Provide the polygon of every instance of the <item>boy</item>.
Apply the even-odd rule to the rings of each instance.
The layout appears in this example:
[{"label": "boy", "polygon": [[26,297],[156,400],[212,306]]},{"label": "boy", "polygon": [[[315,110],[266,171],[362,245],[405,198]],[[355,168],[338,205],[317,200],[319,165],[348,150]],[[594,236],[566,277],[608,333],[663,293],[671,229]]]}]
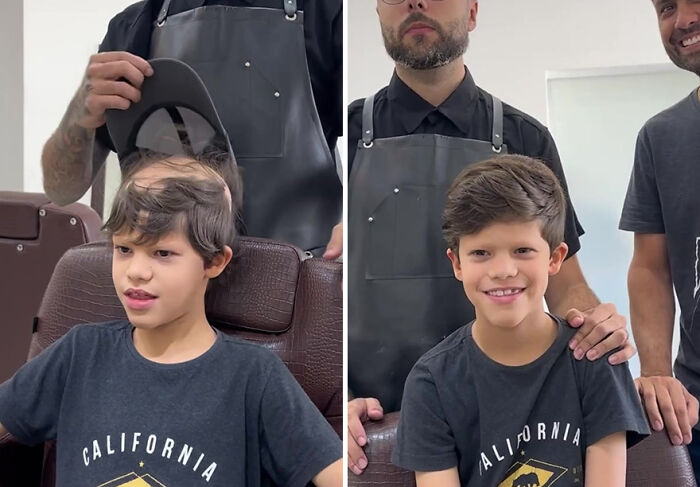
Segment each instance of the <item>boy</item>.
[{"label": "boy", "polygon": [[156,160],[143,161],[141,170],[134,169],[120,186],[105,228],[114,246],[112,274],[115,289],[129,320],[75,327],[35,359],[26,364],[11,380],[0,386],[0,436],[8,431],[25,443],[32,444],[57,438],[57,486],[254,486],[270,484],[302,486],[312,480],[317,486],[341,486],[341,441],[278,358],[261,347],[218,332],[209,325],[204,310],[204,296],[208,283],[223,272],[232,256],[237,195],[230,196],[223,178],[202,161],[163,161],[159,178],[155,174]]},{"label": "boy", "polygon": [[576,330],[543,310],[543,299],[549,276],[557,273],[568,251],[563,241],[565,198],[555,175],[543,164],[527,157],[508,155],[473,165],[461,173],[451,187],[443,216],[443,230],[454,272],[476,310],[476,320],[453,333],[419,360],[406,381],[394,463],[416,472],[417,487],[549,485],[571,485],[584,483],[588,486],[624,486],[626,465],[625,432],[649,433],[627,365],[611,366],[606,360],[576,361],[567,345]]}]

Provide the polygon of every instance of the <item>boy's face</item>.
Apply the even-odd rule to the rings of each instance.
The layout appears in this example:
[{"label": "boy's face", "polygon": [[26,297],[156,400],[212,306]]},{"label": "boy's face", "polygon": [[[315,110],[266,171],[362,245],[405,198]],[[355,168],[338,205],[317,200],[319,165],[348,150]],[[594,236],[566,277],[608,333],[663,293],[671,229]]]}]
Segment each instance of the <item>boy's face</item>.
[{"label": "boy's face", "polygon": [[475,234],[461,236],[459,243],[459,256],[450,249],[446,252],[452,263],[455,277],[462,282],[467,296],[475,307],[477,319],[501,328],[514,328],[529,316],[534,316],[543,310],[543,297],[547,287],[549,275],[557,274],[567,252],[567,245],[563,242],[551,252],[548,244],[541,235],[541,224],[537,221],[530,222],[494,223]]},{"label": "boy's face", "polygon": [[112,237],[114,246],[112,272],[115,289],[131,323],[137,328],[153,329],[177,322],[199,319],[204,310],[204,296],[209,279],[217,276],[223,269],[230,258],[230,248],[225,256],[218,255],[209,267],[205,268],[203,258],[195,251],[182,231],[177,231],[167,235],[152,244],[137,245],[134,241],[139,237],[134,232],[116,234]]}]

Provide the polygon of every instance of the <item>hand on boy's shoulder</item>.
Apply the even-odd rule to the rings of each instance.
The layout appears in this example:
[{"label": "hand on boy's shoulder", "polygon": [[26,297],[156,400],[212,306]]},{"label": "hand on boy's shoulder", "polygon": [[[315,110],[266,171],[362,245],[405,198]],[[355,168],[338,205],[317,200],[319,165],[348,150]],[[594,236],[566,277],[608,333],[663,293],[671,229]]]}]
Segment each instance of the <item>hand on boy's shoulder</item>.
[{"label": "hand on boy's shoulder", "polygon": [[698,401],[676,378],[669,376],[644,376],[636,379],[635,383],[651,426],[655,431],[660,431],[665,427],[670,440],[674,445],[689,444],[692,439],[692,429],[698,422]]},{"label": "hand on boy's shoulder", "polygon": [[[584,311],[573,308],[567,312],[565,318],[569,325],[579,330],[571,340],[569,346],[574,352],[574,356],[578,361],[585,357],[589,360],[596,360],[608,354],[608,361],[612,364],[617,364],[628,361],[637,352],[628,340],[629,334],[626,328],[626,318],[618,313],[613,303],[601,303],[594,307]],[[608,353],[616,349],[613,354]]]}]

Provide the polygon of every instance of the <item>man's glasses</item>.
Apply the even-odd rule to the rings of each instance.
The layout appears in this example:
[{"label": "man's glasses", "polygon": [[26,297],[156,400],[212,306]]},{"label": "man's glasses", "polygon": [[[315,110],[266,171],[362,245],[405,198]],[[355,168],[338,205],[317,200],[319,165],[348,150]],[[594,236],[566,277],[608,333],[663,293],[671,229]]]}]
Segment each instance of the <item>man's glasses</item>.
[{"label": "man's glasses", "polygon": [[[383,3],[391,5],[397,5],[401,4],[405,2],[405,0],[381,0],[383,1]],[[440,2],[444,0],[442,0],[429,0],[431,1]],[[421,1],[425,1],[427,0],[423,0]]]}]

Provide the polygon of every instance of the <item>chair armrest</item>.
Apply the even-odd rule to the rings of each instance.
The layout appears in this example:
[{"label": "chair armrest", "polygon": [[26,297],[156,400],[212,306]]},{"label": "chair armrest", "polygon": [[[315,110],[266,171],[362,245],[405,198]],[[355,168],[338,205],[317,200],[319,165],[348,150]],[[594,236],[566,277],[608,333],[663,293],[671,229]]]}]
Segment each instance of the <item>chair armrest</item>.
[{"label": "chair armrest", "polygon": [[696,487],[695,477],[687,448],[683,446],[674,446],[669,441],[666,429],[659,431],[652,431],[652,434],[628,450],[627,469],[627,487],[640,487],[657,485],[667,487]]},{"label": "chair armrest", "polygon": [[380,485],[384,487],[410,487],[415,486],[415,476],[413,472],[405,470],[391,463],[391,455],[395,444],[397,428],[399,417],[399,412],[384,414],[383,419],[378,421],[370,421],[364,424],[368,439],[368,443],[365,448],[365,453],[368,459],[368,465],[363,473],[359,477],[349,470],[348,475],[348,483],[350,487],[365,487],[369,485]]},{"label": "chair armrest", "polygon": [[0,487],[14,487],[18,486],[35,487],[40,487],[40,483],[42,470],[43,444],[32,447],[26,446],[20,443],[10,434],[0,437]]}]

